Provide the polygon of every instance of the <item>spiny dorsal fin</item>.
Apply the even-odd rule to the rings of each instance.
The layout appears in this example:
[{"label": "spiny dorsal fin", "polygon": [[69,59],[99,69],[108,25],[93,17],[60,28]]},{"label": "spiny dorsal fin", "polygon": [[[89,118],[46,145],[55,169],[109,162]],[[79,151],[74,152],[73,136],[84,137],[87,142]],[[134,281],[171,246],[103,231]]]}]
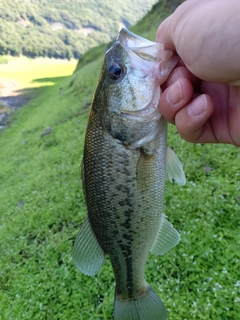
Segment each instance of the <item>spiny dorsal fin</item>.
[{"label": "spiny dorsal fin", "polygon": [[105,255],[103,251],[98,243],[96,238],[91,228],[88,218],[87,218],[82,225],[75,241],[73,249],[73,259],[76,266],[79,270],[85,274],[90,276],[94,276],[98,271],[103,263],[105,259]]},{"label": "spiny dorsal fin", "polygon": [[186,184],[186,180],[182,165],[180,161],[176,155],[171,149],[172,148],[167,147],[166,156],[166,179],[167,179],[172,183],[173,178],[175,180],[177,184],[182,185]]},{"label": "spiny dorsal fin", "polygon": [[163,213],[162,217],[159,232],[154,244],[151,250],[151,253],[155,255],[162,255],[171,249],[176,245],[177,245],[180,240],[180,235],[170,222],[165,218],[167,218]]}]

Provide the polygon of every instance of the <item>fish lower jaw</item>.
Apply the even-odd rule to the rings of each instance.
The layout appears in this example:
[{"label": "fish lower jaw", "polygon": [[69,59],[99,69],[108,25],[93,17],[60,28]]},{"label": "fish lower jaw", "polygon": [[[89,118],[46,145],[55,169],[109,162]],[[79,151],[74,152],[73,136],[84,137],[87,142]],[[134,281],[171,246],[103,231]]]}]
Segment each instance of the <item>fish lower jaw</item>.
[{"label": "fish lower jaw", "polygon": [[161,117],[161,115],[158,106],[160,97],[160,93],[158,89],[156,89],[152,99],[151,100],[144,108],[137,110],[127,110],[121,109],[120,111],[123,116],[128,117],[134,119],[141,119],[147,121],[158,121]]},{"label": "fish lower jaw", "polygon": [[130,118],[134,120],[138,120],[139,122],[150,121],[157,121],[160,119],[161,115],[158,109],[158,105],[148,105],[145,110],[134,111],[124,110],[120,110],[122,115],[126,117]]}]

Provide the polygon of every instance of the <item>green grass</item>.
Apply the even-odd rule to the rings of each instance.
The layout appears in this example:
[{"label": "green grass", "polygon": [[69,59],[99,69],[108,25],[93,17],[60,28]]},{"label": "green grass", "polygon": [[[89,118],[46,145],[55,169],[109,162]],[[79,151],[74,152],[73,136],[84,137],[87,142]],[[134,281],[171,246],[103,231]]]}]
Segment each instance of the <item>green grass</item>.
[{"label": "green grass", "polygon": [[[46,82],[53,82],[54,86],[39,88],[39,96],[23,108],[13,113],[8,127],[0,131],[0,306],[0,320],[33,319],[112,320],[114,287],[114,277],[108,260],[94,279],[78,272],[72,262],[72,246],[80,225],[86,215],[79,170],[88,115],[87,105],[91,100],[101,67],[103,56],[92,53],[93,57],[85,66],[81,64],[71,77],[49,77]],[[175,127],[169,126],[169,143],[183,163],[188,183],[183,187],[166,182],[165,205],[165,213],[181,234],[181,242],[173,249],[162,257],[149,256],[146,271],[146,279],[159,294],[166,306],[171,320],[189,319],[238,320],[240,312],[240,277],[239,273],[240,253],[239,247],[240,239],[240,172],[239,168],[240,156],[239,149],[232,146],[222,145],[193,145],[183,141],[177,133]],[[53,128],[51,133],[41,137],[47,127]],[[149,25],[157,23],[149,18]],[[160,10],[159,6],[154,10]]]},{"label": "green grass", "polygon": [[[25,57],[14,58],[8,56],[2,57],[2,61],[5,58],[6,63],[0,64],[0,83],[2,79],[6,79],[15,81],[17,85],[16,89],[30,88],[37,87],[43,85],[36,81],[37,78],[41,79],[44,78],[57,77],[62,76],[71,75],[74,70],[76,66],[77,62],[76,60],[66,61],[68,60],[53,59],[45,58],[29,59]],[[44,85],[51,85],[54,83],[45,81]]]}]

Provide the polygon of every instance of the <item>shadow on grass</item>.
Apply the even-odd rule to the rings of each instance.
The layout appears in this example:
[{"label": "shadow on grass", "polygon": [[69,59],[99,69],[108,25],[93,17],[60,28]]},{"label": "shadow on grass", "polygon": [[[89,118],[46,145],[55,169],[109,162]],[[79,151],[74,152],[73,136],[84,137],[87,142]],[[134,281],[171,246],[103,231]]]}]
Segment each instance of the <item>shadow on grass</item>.
[{"label": "shadow on grass", "polygon": [[[66,78],[70,76],[68,74],[68,76],[52,77],[42,78],[34,79],[33,78],[32,83],[48,83],[50,82],[54,84],[54,85],[57,84],[62,81]],[[41,88],[43,88],[42,86]]]}]

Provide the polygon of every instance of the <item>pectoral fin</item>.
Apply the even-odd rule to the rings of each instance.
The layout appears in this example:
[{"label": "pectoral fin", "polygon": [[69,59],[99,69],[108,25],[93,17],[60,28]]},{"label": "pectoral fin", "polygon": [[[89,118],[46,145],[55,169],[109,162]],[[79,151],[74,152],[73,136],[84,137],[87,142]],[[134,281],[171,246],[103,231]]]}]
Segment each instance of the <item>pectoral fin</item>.
[{"label": "pectoral fin", "polygon": [[180,235],[178,232],[168,220],[167,220],[165,215],[163,213],[158,235],[154,244],[151,250],[151,253],[155,255],[162,255],[171,249],[176,245],[177,245],[180,240]]},{"label": "pectoral fin", "polygon": [[79,270],[85,274],[90,276],[94,276],[98,271],[103,263],[105,259],[105,255],[103,251],[98,243],[96,238],[91,228],[88,218],[87,218],[81,227],[74,244],[73,251],[73,259],[76,266]]},{"label": "pectoral fin", "polygon": [[172,183],[173,178],[179,185],[184,185],[186,182],[186,180],[182,165],[175,153],[170,149],[172,148],[167,147],[166,156],[166,179],[167,179]]}]

